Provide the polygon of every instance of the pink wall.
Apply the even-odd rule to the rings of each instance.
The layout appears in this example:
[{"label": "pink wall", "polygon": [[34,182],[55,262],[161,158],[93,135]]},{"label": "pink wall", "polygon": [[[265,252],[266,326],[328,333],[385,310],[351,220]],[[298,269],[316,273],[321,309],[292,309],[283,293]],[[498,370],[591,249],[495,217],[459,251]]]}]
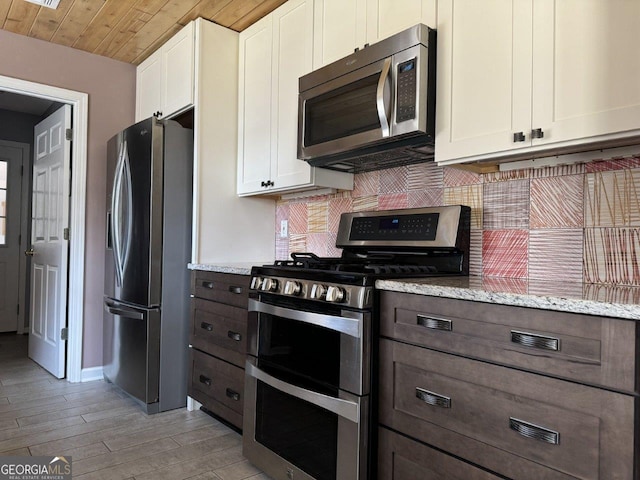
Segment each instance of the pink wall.
[{"label": "pink wall", "polygon": [[[276,258],[285,259],[291,252],[310,251],[317,254],[334,256],[340,253],[334,246],[340,213],[348,211],[384,210],[398,208],[459,204],[472,207],[470,273],[495,279],[508,278],[539,282],[557,280],[573,284],[640,285],[640,196],[640,154],[627,158],[555,167],[486,174],[477,174],[450,167],[439,167],[433,162],[355,175],[355,190],[333,195],[278,202],[276,218]],[[281,219],[289,219],[289,237],[283,239],[278,236]]]},{"label": "pink wall", "polygon": [[135,66],[96,55],[0,30],[0,75],[86,93],[89,97],[86,233],[84,314],[85,312],[82,367],[87,368],[102,365],[102,312],[104,244],[105,233],[106,143],[110,137],[133,122],[135,113]]}]

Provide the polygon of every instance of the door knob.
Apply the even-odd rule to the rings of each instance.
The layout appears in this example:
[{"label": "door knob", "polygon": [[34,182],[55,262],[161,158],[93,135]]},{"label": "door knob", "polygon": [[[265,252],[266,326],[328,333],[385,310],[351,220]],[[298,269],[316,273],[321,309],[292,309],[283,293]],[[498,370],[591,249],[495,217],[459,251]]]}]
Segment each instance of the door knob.
[{"label": "door knob", "polygon": [[35,253],[33,248],[29,249],[24,252],[25,256],[34,256]]}]

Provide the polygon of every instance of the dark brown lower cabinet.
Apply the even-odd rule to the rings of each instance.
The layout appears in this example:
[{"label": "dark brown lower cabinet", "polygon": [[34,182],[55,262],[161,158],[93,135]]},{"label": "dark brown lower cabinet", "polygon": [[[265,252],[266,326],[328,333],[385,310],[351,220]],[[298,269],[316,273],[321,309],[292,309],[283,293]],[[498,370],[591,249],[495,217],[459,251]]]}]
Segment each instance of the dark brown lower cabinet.
[{"label": "dark brown lower cabinet", "polygon": [[501,478],[490,473],[430,447],[426,445],[384,428],[379,427],[379,479],[396,480],[497,480]]}]

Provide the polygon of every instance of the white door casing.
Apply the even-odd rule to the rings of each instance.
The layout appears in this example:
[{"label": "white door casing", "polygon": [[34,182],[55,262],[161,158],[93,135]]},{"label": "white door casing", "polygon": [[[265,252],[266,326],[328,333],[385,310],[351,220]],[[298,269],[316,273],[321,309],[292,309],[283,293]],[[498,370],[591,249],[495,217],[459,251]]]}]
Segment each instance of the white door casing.
[{"label": "white door casing", "polygon": [[29,356],[51,373],[58,378],[64,378],[65,372],[66,343],[61,338],[61,330],[67,326],[66,312],[68,261],[68,238],[71,148],[70,141],[66,140],[66,131],[71,128],[71,106],[65,105],[35,126],[34,133],[34,159],[33,168],[31,245],[33,252],[31,264],[31,295]]},{"label": "white door casing", "polygon": [[71,105],[73,109],[74,125],[72,136],[72,155],[73,175],[71,183],[70,240],[68,293],[68,321],[69,335],[67,357],[67,380],[71,382],[79,382],[83,380],[82,359],[83,326],[84,312],[84,279],[86,187],[88,121],[88,94],[80,92],[0,75],[0,89],[23,95],[35,96]]},{"label": "white door casing", "polygon": [[18,330],[20,287],[20,283],[16,281],[20,276],[20,255],[21,213],[23,156],[24,151],[22,146],[12,145],[8,142],[0,142],[0,332],[10,332]]}]

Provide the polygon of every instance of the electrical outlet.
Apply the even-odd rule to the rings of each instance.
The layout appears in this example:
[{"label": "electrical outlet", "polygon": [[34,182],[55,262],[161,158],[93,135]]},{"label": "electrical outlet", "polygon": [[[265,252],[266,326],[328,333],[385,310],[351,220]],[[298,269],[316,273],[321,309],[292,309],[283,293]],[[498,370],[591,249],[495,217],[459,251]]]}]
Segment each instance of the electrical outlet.
[{"label": "electrical outlet", "polygon": [[282,238],[286,238],[288,235],[288,220],[281,220],[280,231],[280,237]]}]

